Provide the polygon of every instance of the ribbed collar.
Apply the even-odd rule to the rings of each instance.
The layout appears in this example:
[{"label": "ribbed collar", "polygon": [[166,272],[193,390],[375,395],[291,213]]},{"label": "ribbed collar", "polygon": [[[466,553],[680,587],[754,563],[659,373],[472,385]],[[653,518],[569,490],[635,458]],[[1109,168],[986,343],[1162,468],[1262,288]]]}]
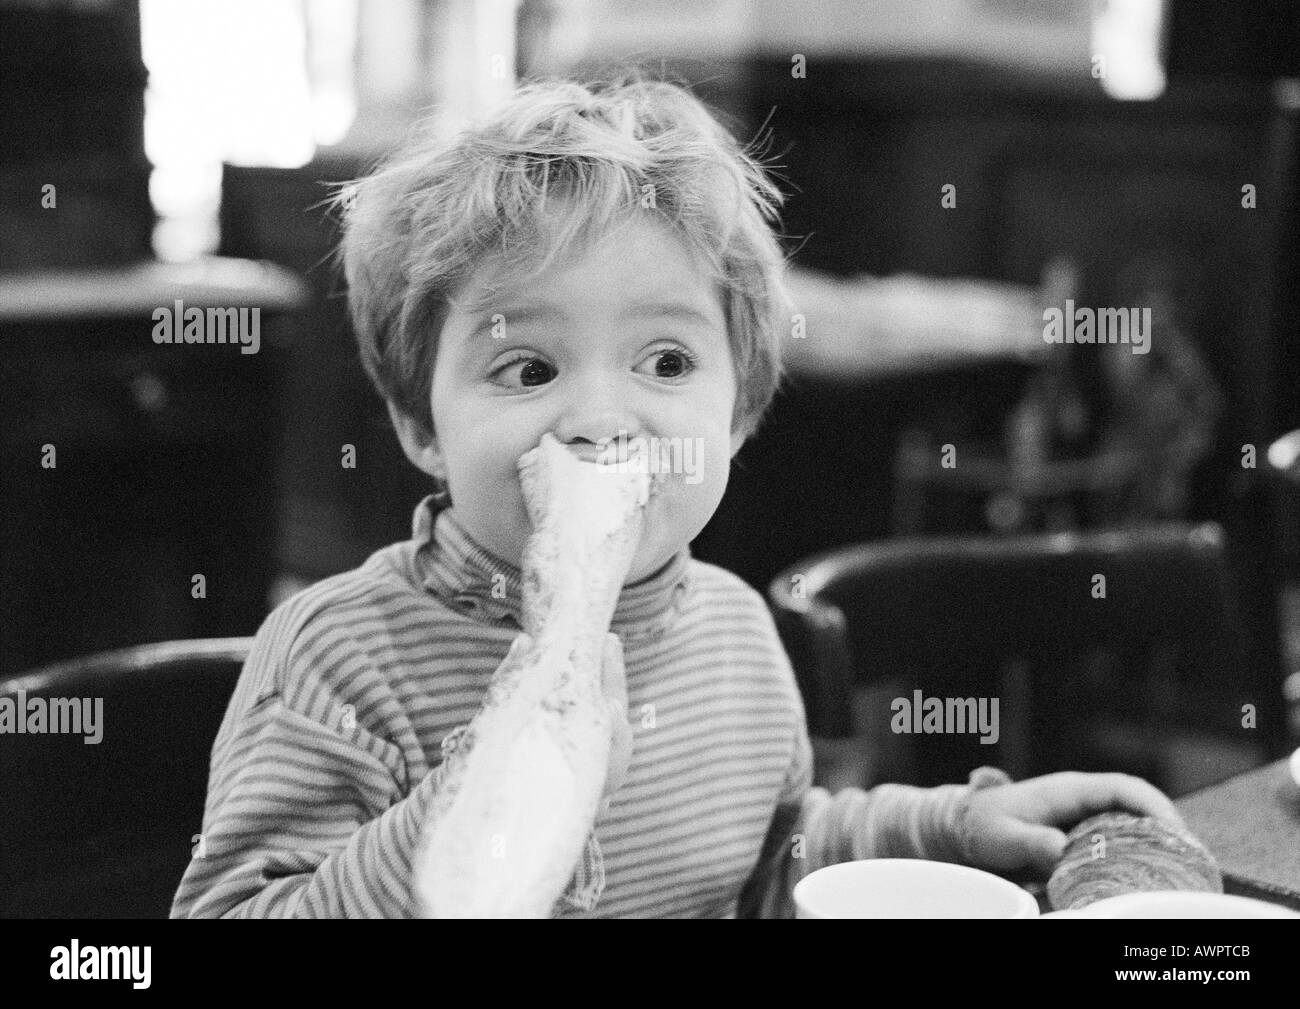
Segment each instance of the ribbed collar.
[{"label": "ribbed collar", "polygon": [[[452,506],[440,509],[431,495],[422,501],[414,512],[412,536],[416,546],[415,563],[424,588],[455,610],[485,623],[511,622],[522,628],[521,570],[497,557],[480,545],[465,530]],[[625,640],[661,635],[686,604],[689,593],[689,548],[683,548],[656,573],[622,589],[610,627]]]}]

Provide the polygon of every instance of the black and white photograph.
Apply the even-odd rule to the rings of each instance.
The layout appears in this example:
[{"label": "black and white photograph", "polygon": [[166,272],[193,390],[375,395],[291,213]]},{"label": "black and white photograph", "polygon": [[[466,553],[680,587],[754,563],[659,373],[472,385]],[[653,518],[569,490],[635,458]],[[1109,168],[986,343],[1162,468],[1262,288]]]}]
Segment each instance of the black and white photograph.
[{"label": "black and white photograph", "polygon": [[[882,919],[1081,919],[1098,992],[1157,981],[1250,990],[1271,972],[1249,940],[1300,909],[1300,4],[1265,0],[0,0],[0,545],[0,919],[46,920],[21,970],[40,983],[174,991],[166,950],[192,941],[179,923],[115,933],[91,923],[231,918],[795,918]],[[1059,943],[1059,925],[1011,926],[1023,953]],[[972,948],[1008,940],[964,924]],[[1151,919],[1228,919],[1201,931]]]}]

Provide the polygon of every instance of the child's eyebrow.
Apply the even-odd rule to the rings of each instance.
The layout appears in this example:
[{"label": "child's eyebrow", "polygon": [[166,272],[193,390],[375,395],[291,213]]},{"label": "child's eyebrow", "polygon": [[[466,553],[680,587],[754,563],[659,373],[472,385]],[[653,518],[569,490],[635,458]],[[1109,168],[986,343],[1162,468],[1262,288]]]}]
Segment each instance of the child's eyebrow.
[{"label": "child's eyebrow", "polygon": [[619,314],[625,318],[652,318],[669,317],[685,322],[694,322],[714,329],[716,322],[698,309],[680,301],[644,301],[634,303],[626,308]]},{"label": "child's eyebrow", "polygon": [[[647,300],[632,303],[619,312],[619,319],[650,319],[669,318],[713,328],[718,324],[695,307],[677,300]],[[488,307],[481,308],[479,314],[485,316],[499,313],[512,322],[536,321],[541,322],[565,321],[568,314],[563,305],[546,301],[539,301],[519,305],[494,308]]]}]

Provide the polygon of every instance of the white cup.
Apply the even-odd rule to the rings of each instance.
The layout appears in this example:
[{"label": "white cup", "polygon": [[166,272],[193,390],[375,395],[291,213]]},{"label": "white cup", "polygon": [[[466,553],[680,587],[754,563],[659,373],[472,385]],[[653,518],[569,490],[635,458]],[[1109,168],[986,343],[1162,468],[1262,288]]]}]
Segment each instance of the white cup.
[{"label": "white cup", "polygon": [[793,890],[797,917],[830,919],[849,918],[1031,918],[1039,915],[1036,899],[1017,885],[985,871],[949,863],[917,859],[872,859],[835,864],[815,871],[798,882]]}]

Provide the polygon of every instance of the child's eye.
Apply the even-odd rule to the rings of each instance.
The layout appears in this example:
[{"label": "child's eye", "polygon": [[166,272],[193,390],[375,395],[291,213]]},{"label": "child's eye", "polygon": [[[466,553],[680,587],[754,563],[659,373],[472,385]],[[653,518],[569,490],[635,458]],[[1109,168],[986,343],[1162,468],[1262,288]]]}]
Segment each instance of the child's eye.
[{"label": "child's eye", "polygon": [[697,364],[695,356],[684,348],[679,346],[672,346],[656,350],[646,359],[654,366],[654,376],[662,378],[680,378],[694,370]]},{"label": "child's eye", "polygon": [[521,354],[511,358],[492,371],[491,376],[501,384],[510,386],[533,387],[543,385],[553,380],[556,374],[555,369],[542,359],[532,355]]}]

